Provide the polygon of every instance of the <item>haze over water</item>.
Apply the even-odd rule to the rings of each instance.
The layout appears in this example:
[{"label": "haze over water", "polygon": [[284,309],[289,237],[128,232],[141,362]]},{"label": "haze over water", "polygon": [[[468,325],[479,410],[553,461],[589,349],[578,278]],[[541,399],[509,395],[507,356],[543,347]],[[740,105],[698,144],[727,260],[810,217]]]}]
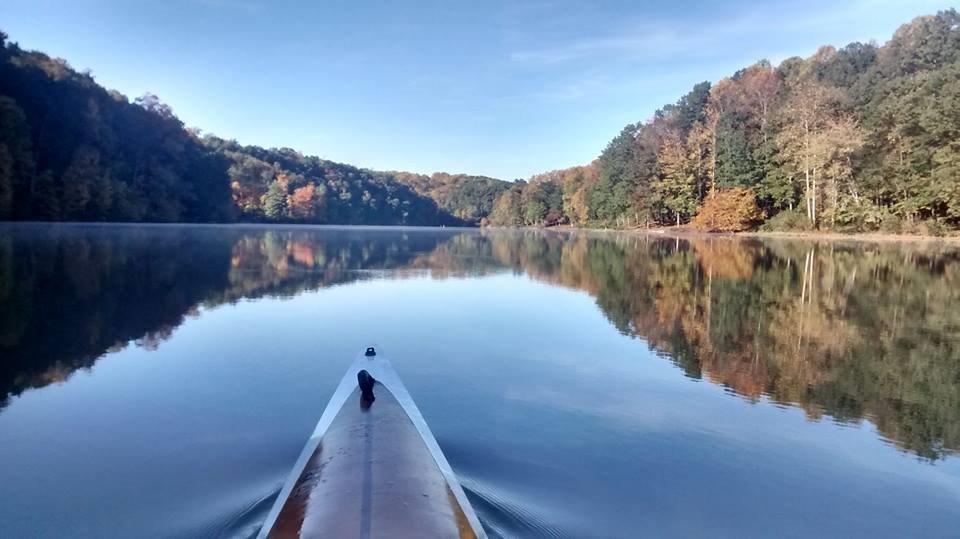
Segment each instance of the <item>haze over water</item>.
[{"label": "haze over water", "polygon": [[0,234],[0,516],[3,536],[149,537],[254,536],[347,365],[362,348],[372,343],[392,359],[492,536],[551,537],[956,536],[960,505],[960,250],[935,244],[892,244],[653,237],[640,235],[525,231],[228,226],[1,225]]}]

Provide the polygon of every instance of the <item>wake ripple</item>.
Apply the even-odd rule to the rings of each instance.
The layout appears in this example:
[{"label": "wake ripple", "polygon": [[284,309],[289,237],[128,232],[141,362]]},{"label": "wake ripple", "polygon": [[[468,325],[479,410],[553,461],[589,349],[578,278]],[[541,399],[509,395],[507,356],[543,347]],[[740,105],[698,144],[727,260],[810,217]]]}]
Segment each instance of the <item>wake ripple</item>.
[{"label": "wake ripple", "polygon": [[501,491],[491,486],[466,477],[460,477],[461,483],[481,522],[492,538],[534,537],[543,538],[560,538],[573,536],[538,515],[544,513],[536,504],[528,500],[519,499],[514,495]]},{"label": "wake ripple", "polygon": [[229,515],[212,528],[205,536],[218,538],[238,538],[253,539],[258,534],[276,498],[280,492],[282,485],[278,486],[259,498],[252,500],[244,506],[240,507],[233,515]]}]

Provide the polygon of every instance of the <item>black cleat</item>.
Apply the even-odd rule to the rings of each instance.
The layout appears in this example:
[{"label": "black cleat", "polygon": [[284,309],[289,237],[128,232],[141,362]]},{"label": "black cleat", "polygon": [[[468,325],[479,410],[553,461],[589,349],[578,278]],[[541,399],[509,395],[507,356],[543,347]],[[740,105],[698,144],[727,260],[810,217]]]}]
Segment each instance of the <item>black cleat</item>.
[{"label": "black cleat", "polygon": [[361,400],[364,401],[371,402],[375,400],[373,389],[376,381],[366,370],[362,370],[357,373],[358,384],[361,391]]}]

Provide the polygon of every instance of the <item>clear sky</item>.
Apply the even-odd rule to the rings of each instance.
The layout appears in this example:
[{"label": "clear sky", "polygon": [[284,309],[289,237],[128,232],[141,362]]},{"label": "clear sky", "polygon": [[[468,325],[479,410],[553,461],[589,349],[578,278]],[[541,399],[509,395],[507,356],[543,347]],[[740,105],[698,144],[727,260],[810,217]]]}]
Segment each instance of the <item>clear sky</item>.
[{"label": "clear sky", "polygon": [[579,2],[559,0],[510,1],[214,0],[1,0],[0,27],[22,46],[66,58],[77,69],[89,68],[100,83],[135,98],[148,90],[162,97],[186,124],[246,144],[292,147],[308,154],[368,168],[472,173],[511,179],[591,161],[625,124],[648,118],[656,108],[675,100],[700,80],[715,80],[764,57],[775,63],[792,55],[808,56],[821,44],[844,45],[852,41],[886,41],[898,26],[914,17],[950,7],[949,2],[925,0],[781,1],[642,1]]}]

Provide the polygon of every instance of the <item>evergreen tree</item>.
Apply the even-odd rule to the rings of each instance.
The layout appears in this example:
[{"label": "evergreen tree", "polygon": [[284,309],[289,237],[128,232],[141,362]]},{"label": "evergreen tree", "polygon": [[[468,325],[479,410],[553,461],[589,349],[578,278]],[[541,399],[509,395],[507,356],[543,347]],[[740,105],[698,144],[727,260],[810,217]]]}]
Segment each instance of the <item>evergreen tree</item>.
[{"label": "evergreen tree", "polygon": [[758,183],[761,174],[753,160],[753,152],[747,138],[744,125],[738,122],[733,114],[727,114],[722,117],[717,128],[716,167],[716,186],[721,188],[738,187],[736,186],[752,187]]},{"label": "evergreen tree", "polygon": [[275,180],[270,185],[264,197],[263,204],[265,216],[272,220],[281,220],[286,218],[287,214],[287,189],[283,182]]}]

